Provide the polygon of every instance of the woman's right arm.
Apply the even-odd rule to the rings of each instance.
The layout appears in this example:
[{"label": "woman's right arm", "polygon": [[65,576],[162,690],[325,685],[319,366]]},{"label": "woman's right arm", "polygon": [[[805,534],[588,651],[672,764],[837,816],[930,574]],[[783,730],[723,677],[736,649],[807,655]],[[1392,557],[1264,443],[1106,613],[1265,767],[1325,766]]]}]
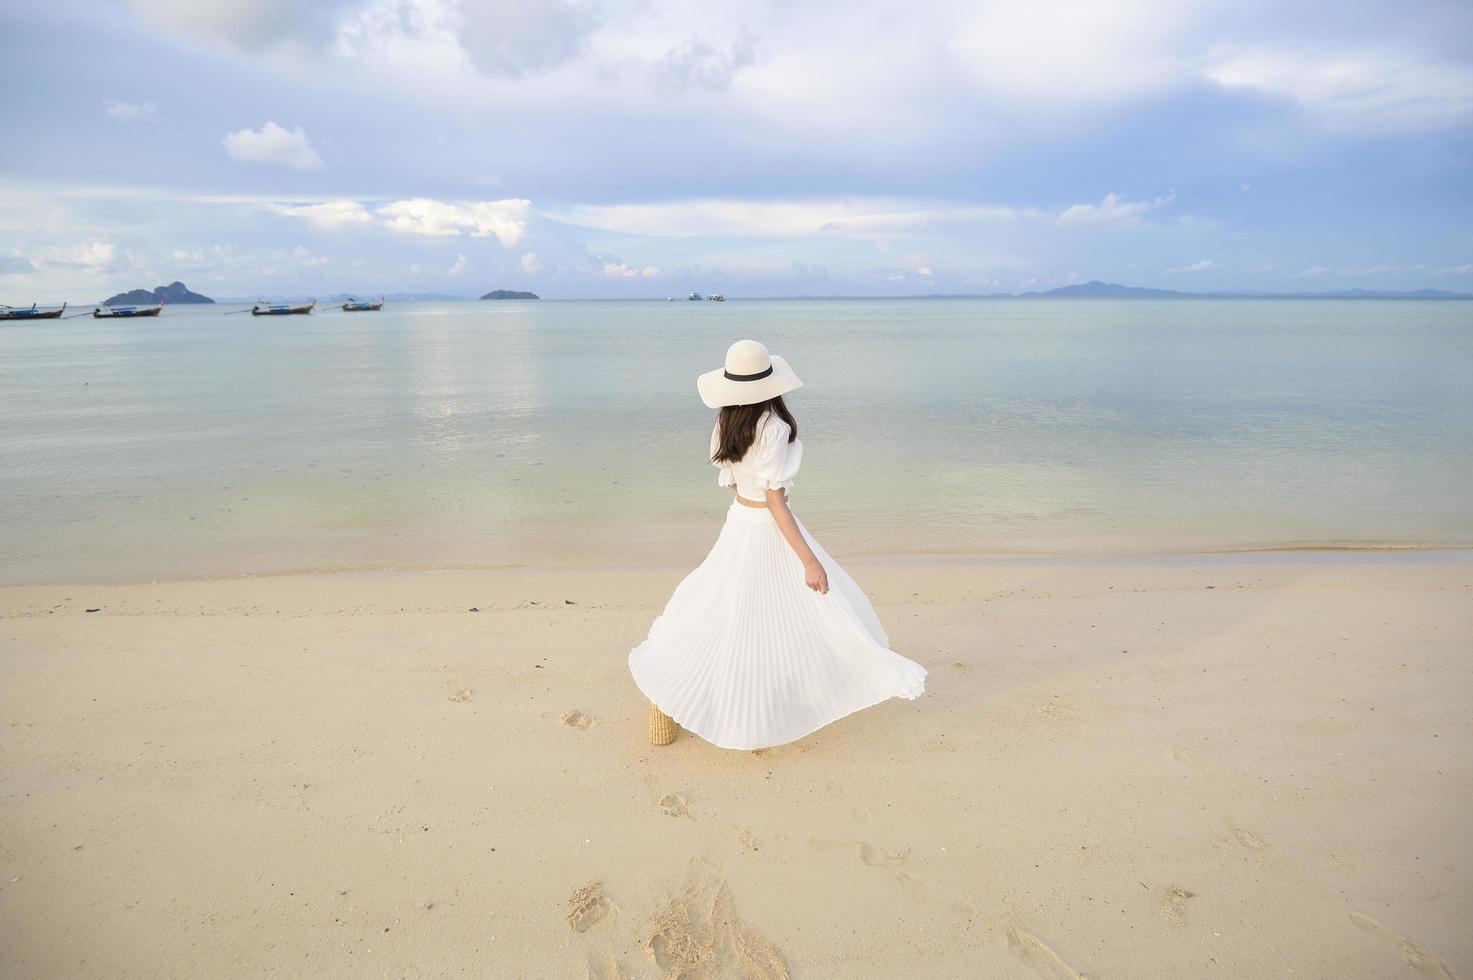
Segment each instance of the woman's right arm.
[{"label": "woman's right arm", "polygon": [[821,594],[826,594],[829,588],[826,572],[808,544],[788,506],[785,490],[778,488],[766,490],[767,505],[786,540],[803,563],[806,585]]}]

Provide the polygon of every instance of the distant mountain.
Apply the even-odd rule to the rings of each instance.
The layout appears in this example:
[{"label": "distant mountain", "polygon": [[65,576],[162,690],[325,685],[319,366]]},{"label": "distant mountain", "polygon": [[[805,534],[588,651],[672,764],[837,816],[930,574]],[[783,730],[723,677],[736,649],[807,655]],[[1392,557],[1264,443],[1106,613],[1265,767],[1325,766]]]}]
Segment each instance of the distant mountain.
[{"label": "distant mountain", "polygon": [[1433,289],[1405,291],[1357,289],[1320,292],[1260,292],[1238,291],[1191,292],[1130,286],[1096,280],[1057,288],[1046,291],[1017,294],[993,293],[984,298],[1073,299],[1077,298],[1094,299],[1120,298],[1125,299],[1433,299],[1471,299],[1473,295],[1455,293]]},{"label": "distant mountain", "polygon": [[1466,299],[1473,298],[1470,294],[1463,294],[1434,289],[1421,289],[1409,291],[1370,290],[1357,288],[1347,290],[1326,292],[1277,294],[1280,298],[1343,299]]},{"label": "distant mountain", "polygon": [[540,298],[536,293],[524,291],[497,289],[481,296],[480,300],[539,300]]},{"label": "distant mountain", "polygon": [[1065,286],[1043,292],[1024,293],[1023,296],[1057,298],[1177,298],[1188,295],[1178,291],[1129,286],[1093,280],[1085,283]]},{"label": "distant mountain", "polygon": [[176,281],[166,286],[157,287],[151,291],[140,288],[115,295],[104,301],[103,305],[131,304],[135,305],[165,302],[169,304],[213,304],[215,300],[191,291],[181,281]]}]

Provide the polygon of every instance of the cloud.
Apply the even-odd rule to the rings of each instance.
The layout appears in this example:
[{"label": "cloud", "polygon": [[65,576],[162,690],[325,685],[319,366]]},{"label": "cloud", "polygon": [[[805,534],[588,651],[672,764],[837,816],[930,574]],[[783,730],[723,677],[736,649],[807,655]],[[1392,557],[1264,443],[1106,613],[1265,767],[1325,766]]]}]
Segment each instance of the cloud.
[{"label": "cloud", "polygon": [[931,268],[928,266],[922,266],[916,270],[916,275],[928,278],[933,275]]},{"label": "cloud", "polygon": [[628,266],[622,263],[608,263],[603,266],[603,274],[610,278],[620,278],[653,277],[657,275],[659,271],[654,265],[648,265],[642,269]]},{"label": "cloud", "polygon": [[315,33],[334,17],[345,4],[340,0],[173,0],[128,0],[128,6],[143,20],[153,25],[243,50],[256,51],[278,43]]},{"label": "cloud", "polygon": [[548,0],[473,0],[461,6],[459,40],[472,64],[488,75],[518,77],[538,74],[556,67],[582,50],[589,34],[598,24],[590,5]]},{"label": "cloud", "polygon": [[1464,275],[1468,275],[1473,274],[1473,263],[1464,263],[1464,264],[1436,269],[1437,274]]},{"label": "cloud", "polygon": [[328,257],[315,255],[303,246],[298,246],[289,251],[275,250],[268,253],[270,258],[276,261],[291,263],[299,268],[315,269],[328,265],[331,261]]},{"label": "cloud", "polygon": [[981,3],[957,5],[962,13],[954,24],[935,24],[935,29],[945,40],[936,47],[951,51],[964,75],[990,100],[1006,99],[1034,105],[1091,106],[1161,93],[1180,86],[1190,76],[1195,35],[1203,24],[1212,25],[1217,9],[1228,5],[1217,0],[1196,0],[1188,5],[1168,0],[1114,0],[1108,4],[1081,0],[1042,0],[1033,4]]},{"label": "cloud", "polygon": [[1056,220],[1061,224],[1095,224],[1133,220],[1174,200],[1175,190],[1151,200],[1132,202],[1124,200],[1114,193],[1107,193],[1098,204],[1075,204],[1059,214]]},{"label": "cloud", "polygon": [[288,130],[269,120],[257,131],[244,129],[227,134],[222,141],[229,156],[235,160],[283,165],[299,171],[318,170],[324,166],[324,162],[310,143],[301,127]]},{"label": "cloud", "polygon": [[468,234],[472,237],[494,236],[507,248],[514,247],[527,232],[527,218],[531,211],[531,202],[521,199],[475,202],[448,202],[427,198],[415,198],[391,202],[376,209],[375,213],[382,217],[384,227],[400,233],[434,236],[448,236]]},{"label": "cloud", "polygon": [[1306,269],[1296,275],[1296,278],[1313,278],[1322,276],[1328,274],[1332,271],[1329,267],[1321,265],[1317,265]]},{"label": "cloud", "polygon": [[466,267],[466,257],[462,254],[457,254],[456,260],[446,272],[447,277],[455,278],[461,275],[464,271]]},{"label": "cloud", "polygon": [[1170,268],[1165,271],[1169,272],[1182,272],[1191,273],[1202,272],[1214,267],[1214,261],[1204,258],[1187,265],[1175,268]]},{"label": "cloud", "polygon": [[271,203],[266,205],[266,210],[279,215],[303,219],[320,228],[330,230],[355,225],[371,223],[372,219],[370,212],[359,202],[348,199],[334,199],[310,204],[283,204]]},{"label": "cloud", "polygon": [[72,246],[48,248],[36,257],[36,265],[71,269],[83,272],[97,272],[113,268],[118,260],[119,254],[115,245],[110,242],[91,240]]},{"label": "cloud", "polygon": [[110,99],[104,101],[103,106],[105,113],[115,120],[122,122],[127,122],[152,119],[156,116],[156,106],[150,102],[135,104]]},{"label": "cloud", "polygon": [[1442,129],[1460,125],[1473,118],[1473,66],[1439,61],[1424,52],[1385,50],[1356,50],[1309,52],[1300,49],[1246,48],[1217,53],[1203,75],[1226,89],[1250,91],[1288,99],[1335,128],[1372,128],[1395,130]]},{"label": "cloud", "polygon": [[520,264],[523,271],[529,275],[534,275],[541,270],[541,265],[536,252],[528,252],[523,254],[520,260]]},{"label": "cloud", "polygon": [[1241,182],[1238,190],[1243,193],[1251,192],[1255,187],[1249,182]]},{"label": "cloud", "polygon": [[35,267],[29,259],[19,256],[0,256],[0,275],[7,274],[20,274],[34,271]]},{"label": "cloud", "polygon": [[719,91],[728,87],[738,73],[755,62],[755,46],[751,37],[744,32],[725,53],[693,34],[668,52],[653,66],[657,82],[663,88],[674,91],[684,91],[695,88]]},{"label": "cloud", "polygon": [[918,233],[939,228],[981,223],[1005,223],[1042,214],[1034,210],[991,205],[888,199],[781,201],[706,199],[653,203],[575,206],[559,212],[548,212],[547,218],[578,226],[628,234],[659,237],[727,236],[734,237],[808,237],[869,238]]}]

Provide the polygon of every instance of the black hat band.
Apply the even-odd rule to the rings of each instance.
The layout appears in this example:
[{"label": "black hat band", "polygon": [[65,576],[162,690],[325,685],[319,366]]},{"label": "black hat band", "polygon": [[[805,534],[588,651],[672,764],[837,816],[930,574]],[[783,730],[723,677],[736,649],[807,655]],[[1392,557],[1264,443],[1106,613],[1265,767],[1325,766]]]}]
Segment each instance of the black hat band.
[{"label": "black hat band", "polygon": [[727,380],[736,381],[755,381],[770,376],[773,372],[773,368],[771,365],[765,370],[757,373],[744,375],[739,375],[723,370],[723,375]]}]

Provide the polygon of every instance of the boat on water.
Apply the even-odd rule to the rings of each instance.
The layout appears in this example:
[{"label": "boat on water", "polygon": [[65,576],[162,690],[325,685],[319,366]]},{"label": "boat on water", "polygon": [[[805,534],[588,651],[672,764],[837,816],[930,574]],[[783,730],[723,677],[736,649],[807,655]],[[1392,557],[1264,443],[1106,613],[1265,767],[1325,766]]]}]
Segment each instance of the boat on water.
[{"label": "boat on water", "polygon": [[66,308],[66,302],[58,307],[50,307],[42,308],[34,304],[28,308],[19,308],[0,305],[0,320],[59,319]]},{"label": "boat on water", "polygon": [[140,317],[150,317],[159,315],[164,305],[163,299],[155,306],[110,306],[104,303],[96,307],[91,314],[93,318],[104,318],[121,317],[125,318]]},{"label": "boat on water", "polygon": [[725,300],[724,294],[720,293],[714,293],[716,294],[711,294],[706,297],[708,301],[719,302],[724,302]]},{"label": "boat on water", "polygon": [[253,316],[276,315],[303,315],[312,313],[315,306],[315,298],[303,305],[279,304],[258,304],[252,307],[251,312]]},{"label": "boat on water", "polygon": [[380,311],[384,304],[384,300],[381,296],[377,302],[365,301],[360,301],[355,298],[350,298],[342,304],[342,310],[349,312],[374,311]]},{"label": "boat on water", "polygon": [[700,301],[703,299],[702,295],[697,292],[691,292],[686,299],[689,301]]}]

